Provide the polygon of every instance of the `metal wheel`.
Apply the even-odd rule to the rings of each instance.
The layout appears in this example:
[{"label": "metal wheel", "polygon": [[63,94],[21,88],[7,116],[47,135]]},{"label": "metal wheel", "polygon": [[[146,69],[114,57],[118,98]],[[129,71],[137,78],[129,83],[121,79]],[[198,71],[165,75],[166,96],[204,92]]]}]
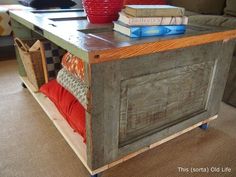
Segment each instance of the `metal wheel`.
[{"label": "metal wheel", "polygon": [[22,82],[21,85],[23,88],[27,88],[25,84]]},{"label": "metal wheel", "polygon": [[208,123],[204,123],[206,124],[201,124],[203,125],[199,126],[202,130],[207,130],[209,128],[209,124]]}]

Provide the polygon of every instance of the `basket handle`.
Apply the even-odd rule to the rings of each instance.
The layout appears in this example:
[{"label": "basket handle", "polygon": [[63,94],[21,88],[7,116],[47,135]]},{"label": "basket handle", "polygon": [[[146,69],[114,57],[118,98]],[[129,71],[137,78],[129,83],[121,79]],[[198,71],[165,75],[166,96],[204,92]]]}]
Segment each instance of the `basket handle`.
[{"label": "basket handle", "polygon": [[22,41],[22,40],[17,37],[15,38],[14,39],[16,46],[26,52],[28,52],[28,48],[27,47]]}]

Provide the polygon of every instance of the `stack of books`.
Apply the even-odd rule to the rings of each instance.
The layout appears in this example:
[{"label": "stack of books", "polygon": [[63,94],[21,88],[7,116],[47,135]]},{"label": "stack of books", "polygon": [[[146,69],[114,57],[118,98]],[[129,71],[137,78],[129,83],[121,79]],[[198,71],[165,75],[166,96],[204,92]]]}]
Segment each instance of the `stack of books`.
[{"label": "stack of books", "polygon": [[186,30],[186,26],[188,22],[188,17],[184,16],[185,10],[184,8],[167,5],[126,5],[126,7],[119,13],[119,17],[118,21],[114,22],[114,30],[126,35],[130,37],[140,37],[155,36],[159,36],[179,34],[183,34]]}]

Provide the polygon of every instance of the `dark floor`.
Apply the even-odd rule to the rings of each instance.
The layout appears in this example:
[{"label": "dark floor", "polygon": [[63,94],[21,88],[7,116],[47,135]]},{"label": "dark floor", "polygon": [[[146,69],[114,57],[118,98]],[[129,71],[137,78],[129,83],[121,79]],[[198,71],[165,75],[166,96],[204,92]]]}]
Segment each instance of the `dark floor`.
[{"label": "dark floor", "polygon": [[5,47],[0,47],[0,61],[12,59],[16,58],[15,57],[15,53],[14,46],[9,46]]},{"label": "dark floor", "polygon": [[[87,171],[75,154],[54,126],[40,107],[27,90],[21,87],[21,83],[17,75],[16,60],[0,61],[0,158],[0,177],[85,177],[89,175]],[[190,132],[125,162],[104,172],[102,177],[201,177],[236,177],[236,109],[223,103],[222,102],[219,118],[210,124],[210,128],[205,132],[198,128]],[[216,172],[204,172],[206,167],[210,169]],[[190,172],[191,167],[199,172]],[[229,170],[230,167],[231,172],[223,172]],[[220,168],[220,172],[216,171]],[[181,166],[182,172],[180,170]]]}]

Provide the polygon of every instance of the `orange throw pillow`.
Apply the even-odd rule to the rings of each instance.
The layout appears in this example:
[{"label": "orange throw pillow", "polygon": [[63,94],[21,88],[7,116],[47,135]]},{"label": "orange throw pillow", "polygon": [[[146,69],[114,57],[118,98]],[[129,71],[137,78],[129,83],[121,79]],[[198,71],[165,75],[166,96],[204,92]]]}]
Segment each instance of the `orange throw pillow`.
[{"label": "orange throw pillow", "polygon": [[81,79],[83,82],[84,80],[84,64],[83,60],[75,56],[68,52],[63,56],[62,61],[62,66],[72,74],[77,77]]}]

